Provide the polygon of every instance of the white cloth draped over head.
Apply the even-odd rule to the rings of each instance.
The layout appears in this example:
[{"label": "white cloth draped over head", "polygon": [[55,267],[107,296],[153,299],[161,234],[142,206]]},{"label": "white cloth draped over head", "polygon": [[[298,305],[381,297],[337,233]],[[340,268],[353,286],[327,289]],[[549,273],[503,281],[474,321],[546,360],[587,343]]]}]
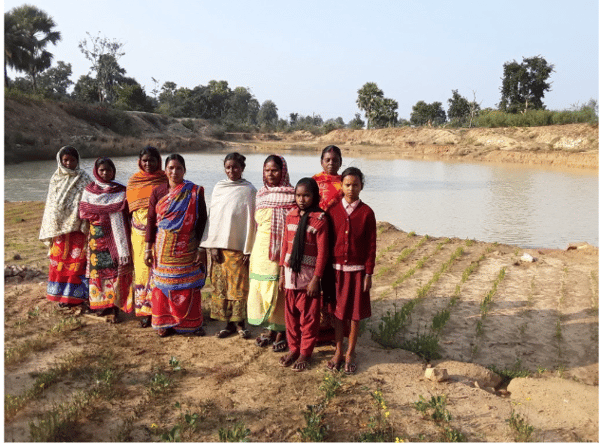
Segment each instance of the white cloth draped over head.
[{"label": "white cloth draped over head", "polygon": [[256,189],[249,181],[242,179],[235,181],[227,179],[218,182],[215,186],[212,193],[208,220],[200,247],[226,249],[240,251],[247,255],[251,254],[256,231],[256,224],[254,220]]},{"label": "white cloth draped over head", "polygon": [[94,181],[78,164],[74,171],[62,166],[61,156],[66,147],[62,147],[57,154],[58,168],[51,177],[40,232],[39,239],[49,247],[54,237],[77,231],[87,232],[89,223],[79,218],[79,204],[83,192],[86,186]]}]

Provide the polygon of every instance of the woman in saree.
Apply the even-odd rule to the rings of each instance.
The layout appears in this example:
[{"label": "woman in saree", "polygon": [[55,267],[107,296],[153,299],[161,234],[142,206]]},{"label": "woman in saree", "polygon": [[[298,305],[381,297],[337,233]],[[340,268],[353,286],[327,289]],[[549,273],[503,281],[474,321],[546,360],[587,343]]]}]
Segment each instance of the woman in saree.
[{"label": "woman in saree", "polygon": [[319,187],[319,192],[321,200],[320,203],[321,208],[325,211],[337,203],[341,201],[342,197],[341,184],[341,177],[338,173],[342,163],[342,158],[341,151],[336,145],[330,145],[323,149],[321,156],[321,164],[323,171],[313,176]]},{"label": "woman in saree", "polygon": [[79,203],[85,187],[92,182],[91,177],[79,167],[79,152],[73,146],[65,146],[59,150],[56,157],[58,166],[50,181],[41,227],[39,238],[50,249],[48,254],[50,262],[47,289],[47,298],[51,301],[58,302],[61,307],[80,305],[88,300],[88,281],[85,276],[86,260],[86,238],[88,230],[88,222],[79,218]]},{"label": "woman in saree", "polygon": [[[336,145],[329,145],[323,149],[321,156],[321,166],[323,171],[313,176],[319,187],[320,203],[320,207],[325,211],[341,201],[343,196],[342,191],[342,184],[341,177],[338,173],[342,163],[342,156],[341,151]],[[319,343],[334,341],[335,337],[334,317],[330,312],[335,301],[335,289],[333,285],[333,269],[328,265],[322,280],[323,298],[323,302],[321,314],[321,321],[318,339]]]},{"label": "woman in saree", "polygon": [[133,312],[133,294],[132,290],[133,268],[129,235],[128,213],[125,186],[115,181],[116,167],[110,158],[100,158],[95,161],[93,173],[96,180],[87,186],[83,193],[79,208],[81,218],[89,221],[90,225],[88,239],[87,266],[86,275],[89,279],[89,301],[91,310],[97,310],[98,314],[110,316],[109,320],[114,323],[119,322],[119,309],[127,313]]},{"label": "woman in saree", "polygon": [[263,180],[264,186],[257,192],[255,219],[257,223],[257,231],[251,256],[249,270],[248,321],[251,324],[266,328],[267,332],[259,336],[256,342],[261,348],[273,343],[273,350],[277,352],[285,351],[287,344],[285,338],[285,294],[279,290],[279,261],[286,215],[295,205],[295,192],[290,183],[287,165],[283,157],[276,155],[270,155],[265,161],[263,167]]},{"label": "woman in saree", "polygon": [[201,302],[201,289],[204,285],[206,274],[206,252],[198,246],[205,227],[207,218],[203,187],[183,179],[186,171],[184,158],[178,154],[171,154],[165,160],[165,170],[168,182],[153,189],[149,201],[146,235],[145,262],[147,266],[152,266],[152,326],[162,338],[174,333],[182,334],[189,333],[199,336],[204,336]]},{"label": "woman in saree", "polygon": [[225,322],[224,328],[217,332],[217,338],[224,338],[238,332],[241,338],[247,339],[251,336],[250,331],[245,328],[245,322],[247,315],[247,302],[249,287],[249,259],[255,237],[256,225],[254,220],[256,189],[250,182],[241,177],[245,167],[245,157],[238,153],[230,153],[225,157],[224,167],[227,178],[218,182],[214,187],[211,199],[209,222],[201,245],[211,251],[211,281],[214,287],[211,305],[211,318]]},{"label": "woman in saree", "polygon": [[140,170],[131,176],[128,182],[126,195],[131,216],[131,242],[133,251],[134,279],[133,285],[135,316],[141,317],[140,326],[145,328],[150,326],[152,314],[151,303],[150,273],[151,268],[147,266],[144,260],[145,240],[149,201],[153,189],[168,182],[166,175],[162,168],[162,161],[159,151],[150,145],[140,151],[138,165]]}]

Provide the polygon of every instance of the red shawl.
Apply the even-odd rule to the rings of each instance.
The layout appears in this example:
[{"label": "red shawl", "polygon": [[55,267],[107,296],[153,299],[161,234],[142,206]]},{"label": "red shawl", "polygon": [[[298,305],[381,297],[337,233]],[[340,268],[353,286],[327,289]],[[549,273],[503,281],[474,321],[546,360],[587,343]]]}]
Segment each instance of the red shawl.
[{"label": "red shawl", "polygon": [[130,258],[129,237],[128,226],[124,218],[127,208],[127,203],[125,193],[125,186],[115,181],[104,181],[98,174],[98,164],[101,159],[97,159],[93,171],[96,181],[86,186],[79,207],[80,218],[93,221],[102,226],[104,230],[108,235],[106,240],[111,257],[115,264],[123,264],[126,258]]},{"label": "red shawl", "polygon": [[320,203],[320,207],[325,211],[342,200],[343,197],[341,189],[341,175],[330,175],[324,172],[322,172],[313,176],[319,187],[319,193],[321,198]]}]

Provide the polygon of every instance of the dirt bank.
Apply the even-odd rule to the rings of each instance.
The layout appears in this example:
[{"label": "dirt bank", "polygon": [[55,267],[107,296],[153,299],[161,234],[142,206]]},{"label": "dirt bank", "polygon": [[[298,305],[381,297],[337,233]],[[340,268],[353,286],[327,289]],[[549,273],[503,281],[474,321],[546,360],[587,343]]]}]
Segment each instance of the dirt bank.
[{"label": "dirt bank", "polygon": [[[462,434],[469,441],[516,441],[518,432],[506,420],[521,418],[521,432],[531,425],[533,441],[598,441],[598,248],[588,247],[570,250],[530,250],[488,243],[414,235],[380,222],[373,293],[373,316],[364,326],[358,345],[358,372],[355,376],[334,375],[326,371],[326,363],[333,353],[332,345],[317,346],[310,370],[298,374],[277,365],[279,355],[238,337],[215,339],[219,325],[206,319],[206,338],[176,336],[162,339],[130,317],[120,324],[107,324],[100,318],[57,307],[45,299],[46,252],[37,239],[43,203],[5,203],[5,264],[44,271],[41,276],[12,269],[5,272],[5,440],[148,441],[168,440],[219,441],[219,430],[232,430],[241,422],[251,441],[299,441],[309,406],[321,411],[326,441],[353,441],[385,424],[386,440],[443,441]],[[426,361],[408,350],[382,347],[371,335],[393,325],[395,307],[409,312],[402,329],[380,336],[392,342],[421,345],[421,351],[432,351],[437,342],[439,357],[429,364],[448,373],[448,380],[437,382],[425,378]],[[414,407],[422,399],[445,399],[446,420],[433,421],[431,409],[425,416]],[[506,375],[519,376],[506,385],[488,367]],[[385,409],[372,404],[378,390],[385,401]],[[536,259],[533,263],[521,258],[526,252]],[[323,400],[328,390],[334,394],[329,402]],[[202,292],[207,297],[211,290],[209,285]],[[253,327],[253,339],[261,331]]]},{"label": "dirt bank", "polygon": [[278,133],[274,135],[233,135],[233,139],[241,145],[261,151],[280,151],[291,148],[303,148],[318,151],[330,144],[334,144],[343,149],[344,153],[351,156],[390,157],[412,159],[467,161],[509,163],[567,168],[598,169],[598,127],[585,124],[524,128],[488,128],[458,129],[434,128],[400,128],[369,130],[336,130],[320,137],[314,137],[308,132],[286,133]]},{"label": "dirt bank", "polygon": [[40,102],[22,99],[18,100],[7,98],[5,102],[5,163],[39,159],[53,159],[58,149],[67,144],[75,145],[84,157],[134,155],[145,145],[150,144],[160,149],[162,153],[233,149],[239,146],[265,152],[283,152],[289,149],[304,149],[318,152],[328,144],[337,144],[350,156],[381,156],[412,159],[452,160],[492,162],[507,162],[531,165],[598,169],[598,125],[578,124],[529,128],[463,129],[433,128],[399,128],[372,130],[336,130],[318,138],[305,131],[269,134],[225,133],[201,119],[176,119],[152,113],[130,112],[124,113],[73,103]]}]

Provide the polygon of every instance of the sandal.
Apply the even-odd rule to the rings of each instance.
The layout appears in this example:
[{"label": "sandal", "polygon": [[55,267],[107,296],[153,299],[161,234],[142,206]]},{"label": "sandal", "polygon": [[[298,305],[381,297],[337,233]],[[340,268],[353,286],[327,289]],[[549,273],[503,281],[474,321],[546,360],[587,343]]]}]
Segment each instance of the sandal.
[{"label": "sandal", "polygon": [[290,353],[280,358],[279,363],[282,367],[288,367],[292,365],[296,360],[300,354],[296,354]]},{"label": "sandal", "polygon": [[162,338],[170,336],[173,332],[174,331],[170,328],[164,328],[162,329],[158,329],[157,332],[158,336]]},{"label": "sandal", "polygon": [[347,375],[351,375],[356,373],[357,369],[357,364],[353,362],[345,362],[344,367],[344,373]]},{"label": "sandal", "polygon": [[140,320],[140,327],[143,328],[147,328],[151,326],[151,317],[147,316]]},{"label": "sandal", "polygon": [[245,329],[241,329],[237,331],[237,332],[242,339],[248,339],[251,337],[251,333],[249,330]]},{"label": "sandal", "polygon": [[340,362],[335,362],[333,359],[327,362],[327,368],[332,371],[339,371],[341,368],[342,364],[341,360]]},{"label": "sandal", "polygon": [[272,350],[273,348],[273,352],[284,352],[287,348],[287,343],[286,339],[284,339],[273,343]]},{"label": "sandal", "polygon": [[235,333],[234,331],[226,329],[224,329],[217,332],[216,335],[217,338],[225,338]]},{"label": "sandal", "polygon": [[310,366],[310,365],[309,361],[296,361],[291,369],[296,372],[301,372],[308,369]]},{"label": "sandal", "polygon": [[202,327],[200,327],[192,333],[194,336],[198,336],[201,337],[206,335],[206,333]]},{"label": "sandal", "polygon": [[259,347],[263,348],[273,343],[273,340],[270,335],[266,335],[262,334],[256,338],[256,345]]}]

